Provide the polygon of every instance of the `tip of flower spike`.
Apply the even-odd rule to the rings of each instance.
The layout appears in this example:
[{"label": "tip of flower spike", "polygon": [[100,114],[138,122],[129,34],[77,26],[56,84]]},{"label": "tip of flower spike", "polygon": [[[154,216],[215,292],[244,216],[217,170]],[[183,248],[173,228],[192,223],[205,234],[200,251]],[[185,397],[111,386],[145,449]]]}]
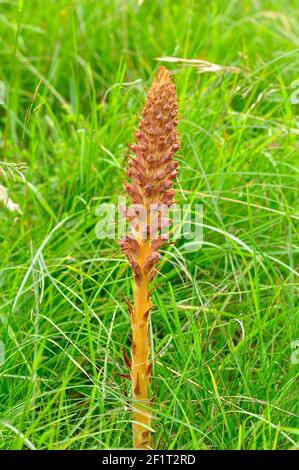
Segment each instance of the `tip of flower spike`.
[{"label": "tip of flower spike", "polygon": [[172,81],[170,72],[164,67],[162,66],[160,66],[157,73],[157,81],[161,83],[161,84],[165,82],[170,82]]}]

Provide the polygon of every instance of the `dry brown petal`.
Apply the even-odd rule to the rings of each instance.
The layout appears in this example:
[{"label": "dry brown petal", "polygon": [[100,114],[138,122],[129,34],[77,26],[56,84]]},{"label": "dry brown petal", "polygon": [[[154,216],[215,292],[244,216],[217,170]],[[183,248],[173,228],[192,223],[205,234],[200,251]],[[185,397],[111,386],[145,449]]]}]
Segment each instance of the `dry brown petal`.
[{"label": "dry brown petal", "polygon": [[156,263],[160,260],[160,256],[159,253],[155,252],[152,252],[147,258],[144,265],[144,270],[145,274],[148,274]]}]

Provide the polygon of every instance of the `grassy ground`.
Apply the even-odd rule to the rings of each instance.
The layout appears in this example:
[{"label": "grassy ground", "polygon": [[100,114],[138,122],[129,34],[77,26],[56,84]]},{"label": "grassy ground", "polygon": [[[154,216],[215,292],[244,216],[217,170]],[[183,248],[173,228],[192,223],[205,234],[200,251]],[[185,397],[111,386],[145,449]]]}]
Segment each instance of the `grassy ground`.
[{"label": "grassy ground", "polygon": [[[167,63],[174,72],[180,100],[182,148],[179,153],[180,169],[177,203],[204,203],[203,247],[195,251],[185,250],[182,240],[167,248],[154,297],[152,323],[155,364],[153,376],[155,445],[162,449],[292,449],[298,441],[298,356],[295,341],[299,339],[298,320],[298,183],[299,83],[298,1],[245,1],[104,0],[0,1],[0,79],[5,83],[6,97],[1,113],[2,170],[7,171],[0,184],[9,188],[11,198],[22,207],[22,215],[0,208],[0,338],[5,348],[5,358],[0,368],[0,449],[77,449],[128,448],[132,445],[129,406],[130,384],[120,374],[126,373],[122,358],[122,346],[129,352],[129,317],[121,294],[130,297],[132,288],[131,273],[114,240],[98,240],[95,235],[96,207],[102,202],[115,202],[123,182],[128,143],[132,141],[139,111],[158,64],[155,58],[168,56],[189,59],[203,59],[219,65],[239,68],[211,72],[179,62]],[[6,164],[26,162],[25,180],[9,177]]]}]

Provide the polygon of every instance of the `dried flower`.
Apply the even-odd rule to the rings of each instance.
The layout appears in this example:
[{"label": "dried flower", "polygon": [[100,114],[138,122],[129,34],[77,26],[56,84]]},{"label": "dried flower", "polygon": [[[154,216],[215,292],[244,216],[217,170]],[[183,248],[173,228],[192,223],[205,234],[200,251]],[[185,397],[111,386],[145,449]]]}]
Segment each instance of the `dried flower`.
[{"label": "dried flower", "polygon": [[131,202],[129,219],[133,233],[119,242],[121,248],[127,257],[133,272],[135,281],[134,292],[134,308],[130,306],[132,330],[133,332],[131,374],[133,399],[133,435],[135,448],[150,449],[150,433],[149,428],[151,421],[149,390],[151,379],[152,365],[149,361],[150,347],[148,336],[148,323],[150,311],[152,307],[149,297],[149,284],[157,272],[156,266],[160,258],[158,250],[167,238],[161,234],[161,228],[169,223],[167,213],[173,202],[174,193],[172,189],[173,181],[176,177],[178,164],[172,159],[179,147],[177,135],[178,114],[176,94],[176,88],[167,69],[161,67],[147,97],[138,131],[136,135],[136,144],[129,146],[134,155],[130,156],[127,175],[131,182],[125,182],[124,188]]}]

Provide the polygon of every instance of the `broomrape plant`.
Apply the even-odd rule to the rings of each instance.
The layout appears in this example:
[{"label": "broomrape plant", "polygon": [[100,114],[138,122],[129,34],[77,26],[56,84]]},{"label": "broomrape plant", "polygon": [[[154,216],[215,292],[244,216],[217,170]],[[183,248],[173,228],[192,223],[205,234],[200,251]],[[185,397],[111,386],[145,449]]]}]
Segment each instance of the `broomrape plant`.
[{"label": "broomrape plant", "polygon": [[168,211],[173,202],[174,192],[172,188],[173,181],[176,177],[178,163],[173,160],[174,155],[179,148],[177,135],[178,113],[176,94],[176,88],[167,69],[160,67],[156,79],[149,91],[136,138],[136,144],[129,146],[134,156],[130,156],[127,175],[131,181],[124,184],[124,188],[131,202],[130,206],[126,213],[127,219],[130,224],[131,234],[124,237],[119,243],[120,247],[127,257],[134,275],[134,306],[128,302],[132,331],[131,362],[124,352],[126,364],[130,367],[130,375],[132,383],[133,413],[133,439],[134,447],[138,449],[150,449],[150,429],[151,421],[150,402],[150,389],[152,366],[150,359],[149,324],[149,318],[152,305],[150,298],[150,283],[157,272],[156,266],[160,258],[158,251],[161,246],[166,243],[169,235],[162,230],[169,225]]}]

